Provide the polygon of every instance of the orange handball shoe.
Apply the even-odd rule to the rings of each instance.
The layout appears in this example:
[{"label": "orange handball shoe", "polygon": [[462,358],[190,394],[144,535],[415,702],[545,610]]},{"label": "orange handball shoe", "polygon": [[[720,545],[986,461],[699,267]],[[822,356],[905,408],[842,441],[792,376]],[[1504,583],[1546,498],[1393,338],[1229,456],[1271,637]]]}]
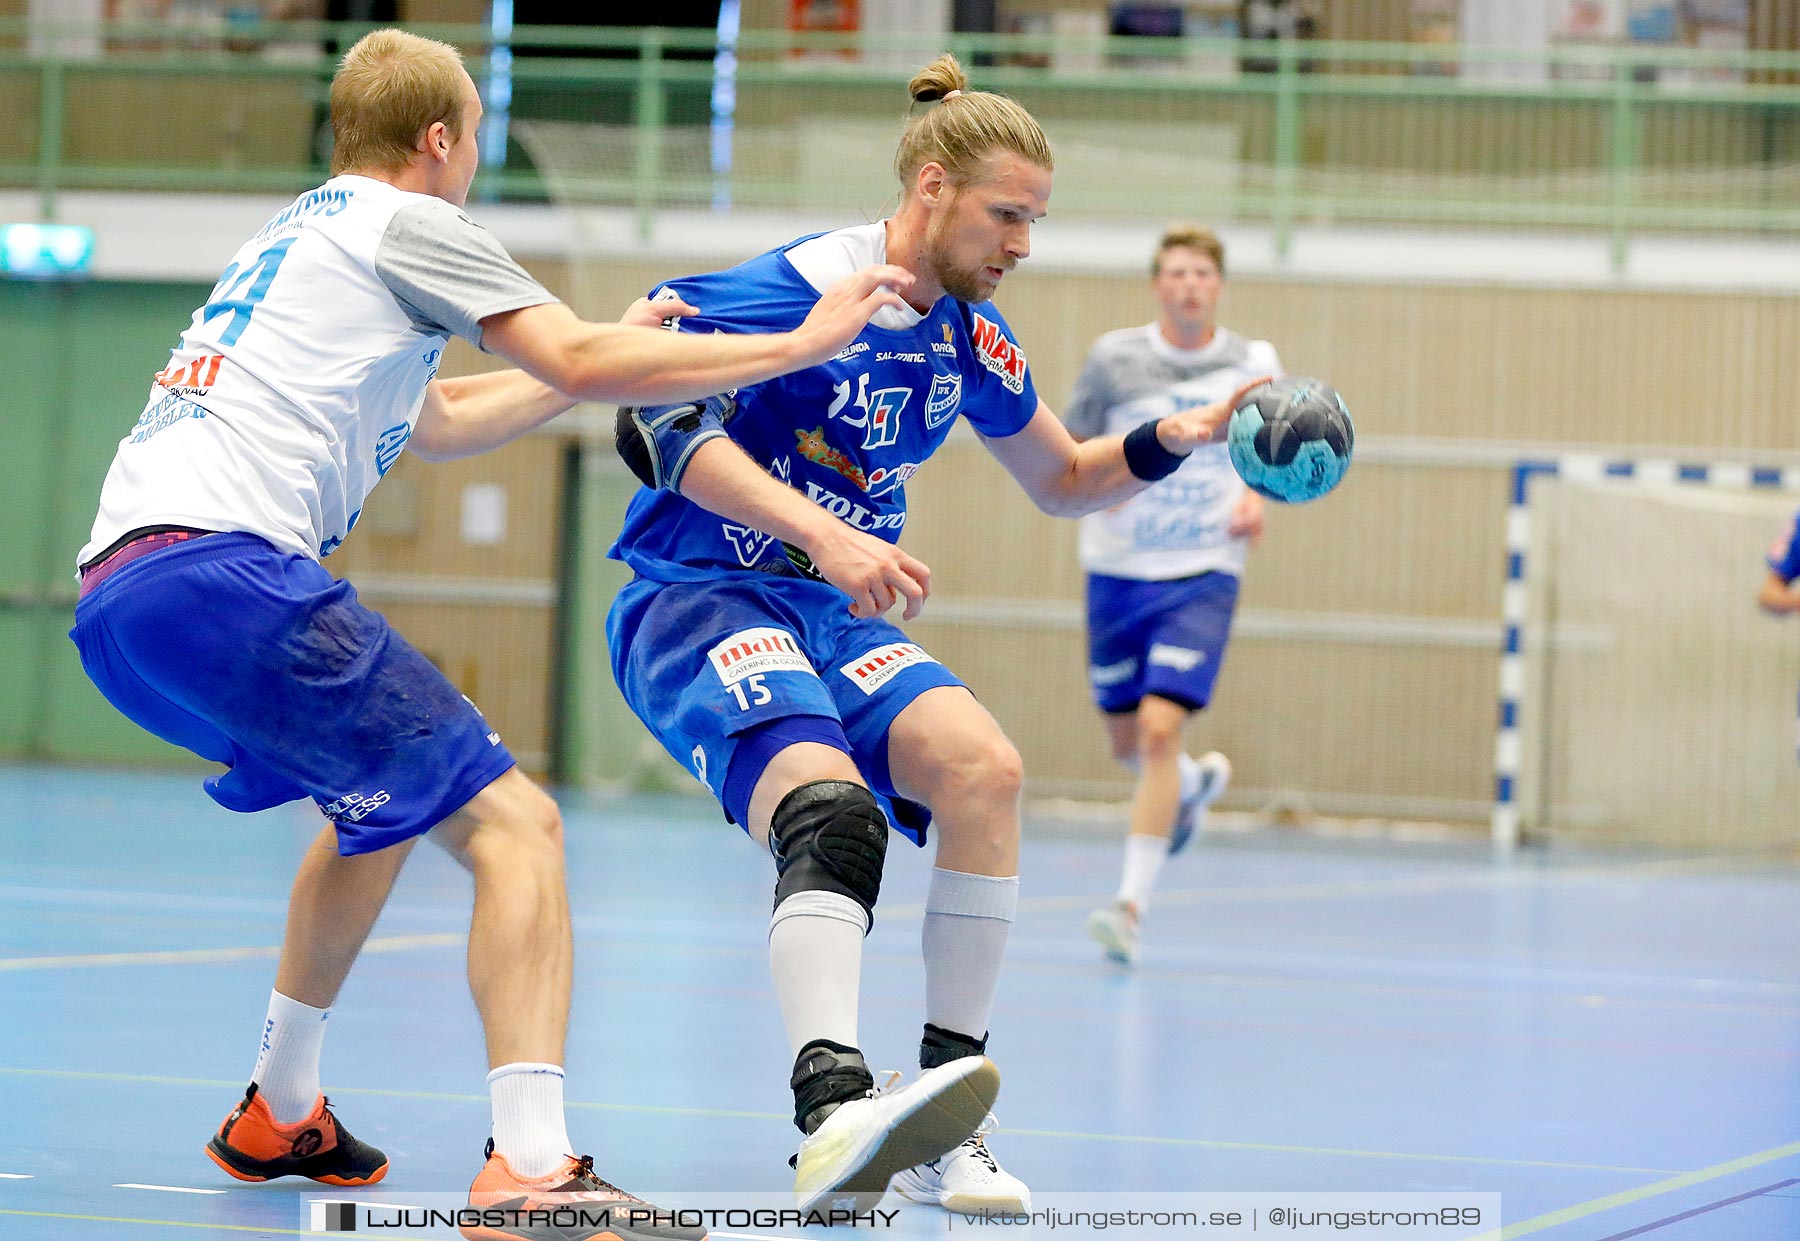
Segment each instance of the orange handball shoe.
[{"label": "orange handball shoe", "polygon": [[543,1178],[524,1178],[515,1173],[490,1139],[486,1147],[487,1162],[470,1187],[469,1206],[482,1212],[480,1222],[464,1222],[460,1230],[467,1241],[706,1241],[708,1234],[703,1226],[682,1223],[683,1216],[698,1218],[694,1214],[658,1208],[598,1177],[589,1156],[571,1156],[554,1172]]},{"label": "orange handball shoe", "polygon": [[232,1177],[245,1181],[260,1182],[284,1176],[303,1176],[329,1185],[352,1186],[373,1184],[384,1178],[389,1166],[386,1156],[379,1150],[356,1139],[343,1128],[321,1095],[311,1115],[293,1124],[278,1124],[254,1082],[246,1091],[243,1101],[230,1113],[205,1149],[207,1155]]}]

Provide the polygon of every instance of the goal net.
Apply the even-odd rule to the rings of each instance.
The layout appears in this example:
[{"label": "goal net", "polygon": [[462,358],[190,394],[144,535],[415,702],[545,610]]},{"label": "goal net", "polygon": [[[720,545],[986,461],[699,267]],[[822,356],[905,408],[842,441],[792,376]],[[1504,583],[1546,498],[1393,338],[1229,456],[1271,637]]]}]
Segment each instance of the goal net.
[{"label": "goal net", "polygon": [[1528,691],[1521,721],[1525,827],[1535,834],[1599,844],[1628,844],[1722,852],[1779,850],[1800,842],[1800,772],[1796,766],[1795,698],[1800,672],[1800,633],[1791,620],[1766,615],[1755,604],[1766,549],[1792,516],[1798,500],[1791,494],[1722,490],[1704,486],[1578,481],[1567,478],[1542,480],[1532,492],[1532,570],[1528,596]]}]

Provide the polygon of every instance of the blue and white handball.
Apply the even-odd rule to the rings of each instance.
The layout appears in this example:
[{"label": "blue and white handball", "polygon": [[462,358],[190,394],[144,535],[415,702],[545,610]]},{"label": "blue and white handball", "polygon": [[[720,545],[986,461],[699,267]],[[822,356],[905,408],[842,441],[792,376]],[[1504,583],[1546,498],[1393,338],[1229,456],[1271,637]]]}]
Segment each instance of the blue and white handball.
[{"label": "blue and white handball", "polygon": [[1317,378],[1286,377],[1257,386],[1244,396],[1230,416],[1227,441],[1231,462],[1250,489],[1277,502],[1298,503],[1322,497],[1339,483],[1351,460],[1355,432],[1347,406],[1337,392]]}]

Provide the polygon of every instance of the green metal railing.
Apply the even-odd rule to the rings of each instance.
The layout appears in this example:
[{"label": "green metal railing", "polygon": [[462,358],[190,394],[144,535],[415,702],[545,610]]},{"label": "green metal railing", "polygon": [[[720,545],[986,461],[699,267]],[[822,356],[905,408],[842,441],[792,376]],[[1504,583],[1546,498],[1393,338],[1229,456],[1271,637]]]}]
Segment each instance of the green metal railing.
[{"label": "green metal railing", "polygon": [[[1061,153],[1055,209],[1059,215],[1232,219],[1270,224],[1283,251],[1297,229],[1318,223],[1475,225],[1604,231],[1620,264],[1634,235],[1657,231],[1800,231],[1800,54],[1593,45],[1532,50],[1397,44],[1110,39],[1074,42],[1043,36],[883,36],[878,48],[855,37],[746,32],[737,44],[738,156],[729,172],[711,166],[705,114],[714,76],[712,31],[521,28],[511,40],[515,119],[583,121],[596,136],[590,169],[552,180],[519,148],[481,175],[480,196],[560,199],[630,210],[644,230],[668,207],[873,208],[894,190],[881,169],[897,130],[910,70],[947,46],[968,64],[977,86],[1013,94],[1039,115]],[[259,22],[210,27],[105,25],[98,56],[29,52],[30,23],[0,20],[0,102],[36,119],[0,136],[0,185],[35,188],[45,219],[69,188],[298,191],[321,176],[305,147],[332,71],[323,40],[347,44],[368,26]],[[139,116],[111,123],[149,156],[108,148],[97,108],[158,107],[172,126],[210,107],[231,114],[231,141],[157,148],[158,129]],[[482,26],[415,28],[459,44],[478,83],[490,73],[491,34]],[[833,126],[848,127],[843,159],[809,160],[803,147]],[[1203,158],[1180,149],[1195,134],[1212,144]],[[241,115],[260,101],[272,112],[259,121]]]}]

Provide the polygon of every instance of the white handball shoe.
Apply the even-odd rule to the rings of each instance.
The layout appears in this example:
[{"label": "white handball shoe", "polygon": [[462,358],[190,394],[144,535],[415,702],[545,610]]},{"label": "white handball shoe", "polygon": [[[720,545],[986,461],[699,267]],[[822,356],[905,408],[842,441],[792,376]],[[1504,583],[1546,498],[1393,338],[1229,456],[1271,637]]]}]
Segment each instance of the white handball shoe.
[{"label": "white handball shoe", "polygon": [[804,1139],[796,1158],[795,1194],[802,1211],[819,1205],[838,1206],[841,1199],[851,1199],[851,1209],[866,1210],[882,1197],[895,1173],[943,1156],[977,1131],[997,1096],[1000,1078],[995,1063],[983,1056],[969,1056],[924,1072],[916,1080],[896,1089],[888,1089],[899,1073],[865,1097],[840,1104],[813,1133]]},{"label": "white handball shoe", "polygon": [[939,1205],[951,1211],[969,1213],[1016,1214],[1030,1211],[1030,1191],[1022,1181],[1000,1167],[985,1142],[985,1135],[992,1132],[997,1125],[991,1112],[972,1135],[946,1154],[895,1174],[890,1187],[902,1197],[913,1202]]},{"label": "white handball shoe", "polygon": [[1210,751],[1196,760],[1200,769],[1200,781],[1193,796],[1182,800],[1179,804],[1169,839],[1168,855],[1177,854],[1191,842],[1203,817],[1206,808],[1226,790],[1232,774],[1232,767],[1226,756],[1216,751]]},{"label": "white handball shoe", "polygon": [[1093,911],[1087,919],[1086,928],[1090,936],[1102,946],[1108,958],[1120,964],[1129,966],[1137,963],[1140,919],[1136,907],[1129,902],[1119,901],[1111,907]]}]

